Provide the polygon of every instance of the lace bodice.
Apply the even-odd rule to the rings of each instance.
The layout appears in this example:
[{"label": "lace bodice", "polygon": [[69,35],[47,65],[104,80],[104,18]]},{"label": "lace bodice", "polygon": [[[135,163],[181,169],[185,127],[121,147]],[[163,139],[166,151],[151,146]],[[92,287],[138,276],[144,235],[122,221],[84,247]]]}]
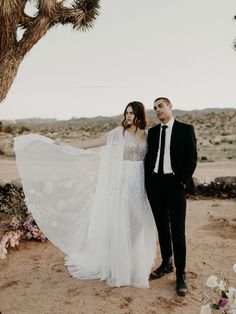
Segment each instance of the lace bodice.
[{"label": "lace bodice", "polygon": [[146,153],[147,147],[146,138],[144,142],[145,143],[141,143],[136,140],[129,132],[125,132],[124,137],[125,137],[124,142],[124,147],[123,158],[124,160],[137,161],[143,161]]}]

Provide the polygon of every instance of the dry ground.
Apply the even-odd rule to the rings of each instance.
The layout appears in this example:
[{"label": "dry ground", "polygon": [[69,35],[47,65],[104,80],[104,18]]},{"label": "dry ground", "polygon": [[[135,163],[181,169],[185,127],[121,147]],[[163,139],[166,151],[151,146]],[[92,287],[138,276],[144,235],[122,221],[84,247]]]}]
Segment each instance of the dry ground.
[{"label": "dry ground", "polygon": [[[109,287],[106,283],[96,280],[83,281],[71,278],[63,264],[63,253],[49,242],[44,243],[34,242],[27,242],[21,243],[18,250],[11,250],[6,260],[0,262],[0,310],[2,314],[25,313],[53,314],[72,313],[78,314],[103,313],[142,314],[183,313],[199,313],[201,302],[203,285],[210,274],[216,272],[229,279],[231,285],[236,287],[236,276],[231,267],[236,261],[236,243],[235,239],[236,233],[235,201],[210,200],[200,201],[190,200],[188,204],[187,225],[187,280],[189,288],[189,294],[183,298],[176,296],[175,291],[174,274],[170,274],[158,280],[150,282],[150,289],[142,289],[130,287],[114,288]],[[160,255],[158,249],[156,264],[158,264]]]},{"label": "dry ground", "polygon": [[[31,241],[20,243],[19,249],[11,249],[7,259],[0,262],[0,314],[60,314],[64,313],[73,314],[113,313],[130,314],[165,314],[173,313],[180,314],[199,313],[201,302],[203,286],[208,276],[215,272],[221,273],[223,277],[228,278],[231,286],[236,286],[236,275],[232,270],[232,266],[236,261],[236,205],[234,200],[213,200],[189,200],[187,215],[187,280],[189,288],[189,294],[183,298],[176,296],[175,289],[174,274],[170,274],[158,280],[150,282],[150,289],[140,289],[131,287],[111,288],[106,283],[97,280],[83,281],[71,278],[63,264],[63,253],[49,242],[42,243]],[[202,180],[223,175],[236,175],[236,161],[220,161],[209,163],[200,163],[196,171],[195,176]],[[2,180],[9,181],[17,176],[14,160],[0,160],[0,171]],[[156,266],[160,260],[160,254],[158,248],[157,253]],[[4,219],[3,215],[0,219]]]},{"label": "dry ground", "polygon": [[[196,177],[202,182],[212,180],[214,180],[215,177],[220,176],[236,176],[236,160],[223,160],[225,161],[205,162],[199,162],[195,172],[194,175]],[[17,171],[16,164],[14,159],[2,159],[4,158],[0,159],[0,180],[2,180],[6,182],[9,182],[19,176],[18,172]]]}]

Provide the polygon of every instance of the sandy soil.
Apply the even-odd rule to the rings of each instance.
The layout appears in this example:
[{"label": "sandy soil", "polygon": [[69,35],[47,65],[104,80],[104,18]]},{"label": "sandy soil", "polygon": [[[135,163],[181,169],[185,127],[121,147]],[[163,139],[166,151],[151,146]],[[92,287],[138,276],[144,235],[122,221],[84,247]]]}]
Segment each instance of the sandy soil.
[{"label": "sandy soil", "polygon": [[[236,176],[236,160],[224,160],[226,161],[204,162],[198,163],[197,167],[195,171],[194,176],[198,178],[201,182],[207,182],[211,180],[214,180],[215,177],[222,176]],[[6,182],[9,182],[19,176],[17,169],[15,160],[4,159],[0,159],[0,180],[2,180]]]},{"label": "sandy soil", "polygon": [[[174,274],[167,275],[158,280],[150,281],[150,289],[140,289],[131,287],[111,288],[106,283],[97,280],[83,281],[70,277],[67,270],[64,266],[63,260],[64,254],[48,241],[43,243],[33,241],[21,242],[19,248],[10,250],[8,258],[0,262],[0,314],[19,314],[26,313],[53,314],[66,313],[77,314],[104,313],[141,314],[198,313],[201,305],[202,293],[205,281],[212,273],[220,273],[229,280],[229,284],[236,287],[236,275],[231,268],[236,261],[236,205],[234,200],[189,200],[188,204],[186,228],[187,240],[187,266],[186,273],[189,292],[185,298],[178,297],[175,292],[175,278]],[[206,176],[213,177],[225,175],[235,175],[236,161],[225,161],[227,162],[200,163],[194,175],[203,181]],[[15,161],[0,160],[0,169],[1,179],[5,181],[13,179],[17,176]],[[160,261],[159,247],[157,250],[156,267]],[[2,220],[7,218],[2,216]]]}]

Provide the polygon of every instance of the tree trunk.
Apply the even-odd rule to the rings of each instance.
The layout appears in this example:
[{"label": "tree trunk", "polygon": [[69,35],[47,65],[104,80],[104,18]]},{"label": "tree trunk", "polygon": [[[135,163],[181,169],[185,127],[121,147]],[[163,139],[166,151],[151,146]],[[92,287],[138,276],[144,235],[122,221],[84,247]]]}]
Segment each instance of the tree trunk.
[{"label": "tree trunk", "polygon": [[49,18],[42,17],[37,19],[32,24],[30,29],[26,29],[25,33],[22,39],[15,45],[3,55],[0,61],[0,102],[4,100],[16,76],[19,66],[23,59],[25,55],[46,33],[53,25]]},{"label": "tree trunk", "polygon": [[[98,10],[100,7],[99,0],[74,0],[72,7],[65,7],[63,1],[59,2],[56,0],[37,0],[35,4],[38,10],[37,14],[33,17],[27,15],[24,10],[26,3],[31,0],[0,0],[0,103],[4,100],[13,82],[18,70],[20,64],[24,57],[31,49],[46,33],[50,28],[57,24],[72,24],[75,29],[85,30],[93,26],[93,22],[98,14]],[[18,42],[17,37],[17,32],[18,26],[25,30],[25,31],[22,37]]]},{"label": "tree trunk", "polygon": [[12,50],[11,50],[7,52],[4,57],[2,57],[0,64],[0,102],[5,98],[10,88],[17,73],[20,64],[22,60],[20,57],[17,58],[14,51]]}]

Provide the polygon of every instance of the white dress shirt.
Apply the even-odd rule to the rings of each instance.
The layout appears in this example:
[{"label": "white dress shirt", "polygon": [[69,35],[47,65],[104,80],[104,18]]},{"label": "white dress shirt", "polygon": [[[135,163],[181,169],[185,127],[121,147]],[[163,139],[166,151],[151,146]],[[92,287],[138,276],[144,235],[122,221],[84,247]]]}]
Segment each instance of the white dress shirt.
[{"label": "white dress shirt", "polygon": [[173,116],[169,122],[165,124],[161,123],[160,137],[158,150],[157,157],[155,165],[154,172],[158,173],[158,167],[160,155],[161,139],[162,126],[164,125],[168,126],[165,131],[166,133],[165,140],[164,157],[163,166],[163,170],[164,174],[171,173],[173,173],[173,170],[171,166],[170,151],[170,143],[172,130],[174,122],[174,118]]}]

